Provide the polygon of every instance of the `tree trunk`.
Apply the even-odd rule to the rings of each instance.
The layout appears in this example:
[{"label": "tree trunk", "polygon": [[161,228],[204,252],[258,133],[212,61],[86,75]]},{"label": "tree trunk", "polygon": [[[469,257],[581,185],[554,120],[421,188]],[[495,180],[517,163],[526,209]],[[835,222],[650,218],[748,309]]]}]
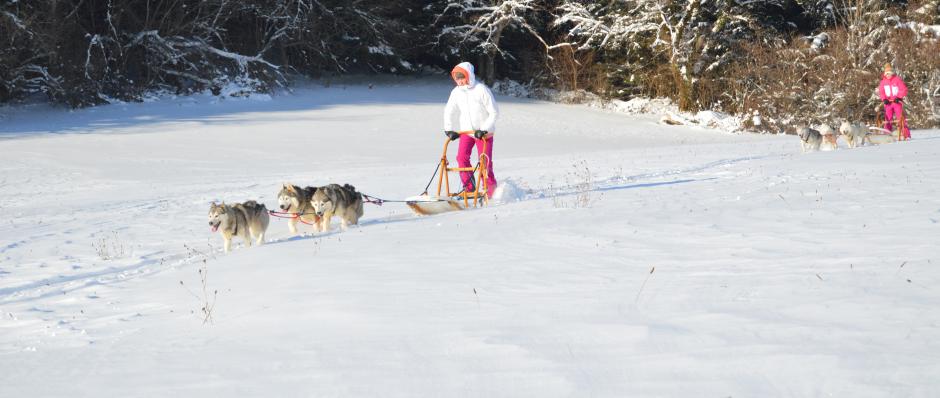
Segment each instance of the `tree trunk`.
[{"label": "tree trunk", "polygon": [[492,86],[494,82],[495,70],[495,52],[488,52],[485,58],[486,64],[484,70],[485,74],[484,81],[488,86]]},{"label": "tree trunk", "polygon": [[672,64],[677,92],[677,104],[680,110],[685,111],[689,111],[693,110],[695,101],[694,94],[694,79],[687,77],[687,70],[684,74],[681,66],[676,64]]}]

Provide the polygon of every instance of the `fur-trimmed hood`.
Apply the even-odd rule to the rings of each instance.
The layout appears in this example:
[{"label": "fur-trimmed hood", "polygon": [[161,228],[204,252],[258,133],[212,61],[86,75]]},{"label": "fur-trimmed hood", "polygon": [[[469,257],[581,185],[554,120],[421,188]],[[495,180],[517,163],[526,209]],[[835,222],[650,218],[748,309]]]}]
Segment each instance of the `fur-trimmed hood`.
[{"label": "fur-trimmed hood", "polygon": [[456,71],[463,72],[468,78],[468,86],[462,86],[468,89],[472,89],[476,84],[476,80],[475,76],[474,67],[470,62],[461,62],[452,69],[451,74],[452,79]]}]

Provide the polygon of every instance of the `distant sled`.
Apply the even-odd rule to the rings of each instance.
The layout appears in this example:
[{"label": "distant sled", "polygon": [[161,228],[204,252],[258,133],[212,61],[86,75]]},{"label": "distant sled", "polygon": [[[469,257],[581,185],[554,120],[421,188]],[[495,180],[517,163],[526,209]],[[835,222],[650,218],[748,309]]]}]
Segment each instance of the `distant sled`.
[{"label": "distant sled", "polygon": [[897,141],[896,137],[892,131],[879,127],[869,126],[870,133],[865,136],[864,141],[869,144],[879,145],[884,144],[893,143]]},{"label": "distant sled", "polygon": [[868,129],[870,130],[871,134],[886,135],[894,135],[894,132],[891,131],[880,127],[873,126],[869,126]]}]

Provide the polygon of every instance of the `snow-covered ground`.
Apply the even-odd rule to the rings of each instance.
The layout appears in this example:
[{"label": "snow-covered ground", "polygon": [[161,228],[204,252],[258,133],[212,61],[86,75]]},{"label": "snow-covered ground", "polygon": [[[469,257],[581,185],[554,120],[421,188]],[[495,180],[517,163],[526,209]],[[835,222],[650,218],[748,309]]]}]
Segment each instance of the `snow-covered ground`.
[{"label": "snow-covered ground", "polygon": [[[737,134],[692,127],[659,125],[659,115],[632,116],[584,107],[502,97],[494,154],[497,177],[507,190],[502,203],[471,211],[418,218],[400,203],[369,205],[359,228],[292,238],[283,219],[271,219],[267,245],[221,253],[221,239],[208,230],[206,215],[210,202],[257,200],[274,209],[281,182],[309,185],[349,183],[368,194],[393,201],[420,193],[434,170],[443,143],[440,116],[449,85],[421,80],[297,89],[293,95],[240,99],[197,96],[66,112],[38,107],[3,109],[0,126],[0,397],[83,396],[549,397],[767,397],[771,396],[936,397],[940,391],[940,131],[915,130],[911,142],[801,155],[797,137]],[[210,303],[210,323],[202,311]]]}]

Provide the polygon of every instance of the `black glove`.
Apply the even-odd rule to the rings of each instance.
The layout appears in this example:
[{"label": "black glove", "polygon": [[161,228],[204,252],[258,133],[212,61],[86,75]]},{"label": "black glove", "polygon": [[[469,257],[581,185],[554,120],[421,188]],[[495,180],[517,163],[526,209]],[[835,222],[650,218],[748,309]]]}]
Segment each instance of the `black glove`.
[{"label": "black glove", "polygon": [[897,98],[893,101],[898,104],[899,104],[903,102],[903,99],[901,98]]},{"label": "black glove", "polygon": [[444,131],[444,134],[452,141],[458,139],[460,135],[457,132],[453,131]]},{"label": "black glove", "polygon": [[887,99],[886,99],[882,101],[884,102],[883,103],[886,105],[890,103],[891,101]]},{"label": "black glove", "polygon": [[475,130],[474,133],[474,137],[478,139],[483,139],[484,137],[487,133],[487,131],[479,130]]}]

